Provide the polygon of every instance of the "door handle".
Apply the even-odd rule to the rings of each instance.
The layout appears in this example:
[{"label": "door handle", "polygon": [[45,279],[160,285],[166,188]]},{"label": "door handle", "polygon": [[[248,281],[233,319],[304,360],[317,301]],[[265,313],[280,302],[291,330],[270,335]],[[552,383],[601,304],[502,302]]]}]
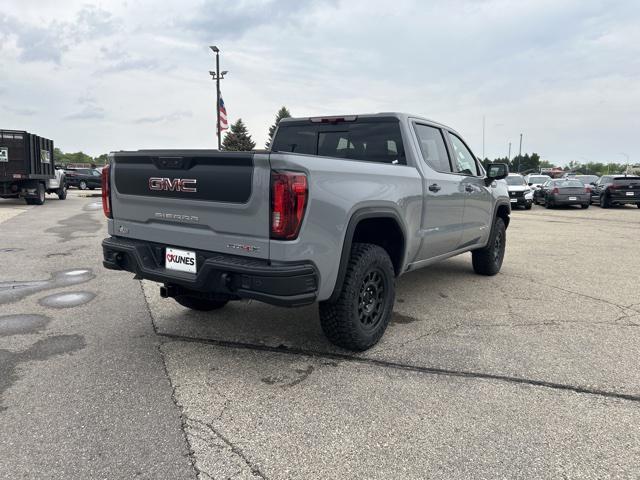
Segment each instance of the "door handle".
[{"label": "door handle", "polygon": [[435,184],[431,184],[428,188],[431,192],[437,192],[442,189],[441,188],[439,185],[434,183]]},{"label": "door handle", "polygon": [[465,191],[470,193],[474,191],[474,189],[472,185],[468,184],[465,187]]}]

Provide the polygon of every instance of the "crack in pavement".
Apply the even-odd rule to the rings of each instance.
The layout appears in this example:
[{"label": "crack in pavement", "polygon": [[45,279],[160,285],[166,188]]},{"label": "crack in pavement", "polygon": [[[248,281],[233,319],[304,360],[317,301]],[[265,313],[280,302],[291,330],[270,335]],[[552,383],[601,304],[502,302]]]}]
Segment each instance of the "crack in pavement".
[{"label": "crack in pavement", "polygon": [[215,339],[193,337],[167,333],[157,332],[157,335],[177,341],[213,345],[228,348],[249,350],[294,355],[301,355],[310,357],[346,361],[420,373],[444,376],[491,380],[514,384],[525,385],[598,396],[611,399],[618,399],[636,402],[640,402],[640,395],[620,393],[568,384],[497,374],[414,365],[366,357],[359,357],[347,354],[304,349],[281,345],[276,347],[272,346]]},{"label": "crack in pavement", "polygon": [[229,447],[234,454],[242,460],[251,471],[252,475],[265,480],[269,480],[269,478],[261,471],[259,467],[250,460],[241,448],[237,446],[211,424],[197,419],[189,418],[189,421],[204,427],[221,440]]},{"label": "crack in pavement", "polygon": [[[166,342],[160,340],[157,346],[164,373],[171,389],[171,398],[179,413],[181,424],[181,428],[188,453],[189,461],[197,477],[200,477],[202,472],[196,464],[195,457],[195,452],[188,438],[186,431],[186,422],[187,418],[182,407],[178,402],[176,395],[176,388],[169,374],[164,352],[162,348]],[[154,333],[158,336],[158,332],[154,317],[152,313],[142,286],[142,282],[138,281],[145,307],[149,316]]]},{"label": "crack in pavement", "polygon": [[500,272],[499,275],[515,278],[527,281],[534,284],[563,291],[563,292],[579,296],[593,300],[602,303],[613,306],[617,308],[626,313],[626,310],[631,310],[637,313],[639,313],[628,306],[618,304],[612,301],[578,292],[559,286],[542,282],[531,278],[519,275],[511,274]]}]

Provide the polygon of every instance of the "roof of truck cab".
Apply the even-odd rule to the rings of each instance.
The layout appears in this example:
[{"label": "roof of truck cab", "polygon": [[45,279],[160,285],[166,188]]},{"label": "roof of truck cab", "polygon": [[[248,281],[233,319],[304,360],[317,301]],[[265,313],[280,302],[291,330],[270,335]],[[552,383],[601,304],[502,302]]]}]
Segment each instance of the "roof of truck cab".
[{"label": "roof of truck cab", "polygon": [[282,123],[299,123],[308,122],[316,118],[340,118],[357,117],[357,119],[367,118],[376,119],[394,118],[405,121],[414,120],[425,122],[435,126],[449,130],[452,132],[459,134],[456,130],[446,125],[419,115],[400,112],[377,112],[379,113],[355,114],[329,115],[320,115],[308,117],[292,117],[284,118],[279,121]]}]

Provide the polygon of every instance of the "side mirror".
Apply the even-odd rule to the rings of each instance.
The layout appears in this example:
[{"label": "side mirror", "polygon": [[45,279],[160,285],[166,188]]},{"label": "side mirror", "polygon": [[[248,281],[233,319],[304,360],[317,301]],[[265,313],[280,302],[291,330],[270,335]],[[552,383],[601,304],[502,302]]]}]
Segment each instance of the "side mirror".
[{"label": "side mirror", "polygon": [[487,171],[486,181],[488,185],[495,180],[503,179],[507,177],[509,172],[508,164],[498,163],[488,164]]},{"label": "side mirror", "polygon": [[590,182],[590,185],[595,186],[596,186],[596,183],[594,182]]},{"label": "side mirror", "polygon": [[528,185],[529,186],[533,186],[533,183],[529,182]]}]

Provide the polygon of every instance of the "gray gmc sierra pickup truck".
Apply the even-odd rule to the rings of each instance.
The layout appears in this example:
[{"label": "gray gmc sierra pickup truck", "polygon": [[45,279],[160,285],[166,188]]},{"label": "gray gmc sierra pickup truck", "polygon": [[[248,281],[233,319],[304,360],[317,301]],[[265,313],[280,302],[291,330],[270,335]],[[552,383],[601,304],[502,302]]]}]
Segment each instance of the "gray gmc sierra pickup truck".
[{"label": "gray gmc sierra pickup truck", "polygon": [[471,250],[473,269],[481,275],[495,275],[502,266],[511,208],[506,186],[507,164],[492,164],[487,173],[457,132],[441,124],[408,114],[383,113],[368,115],[289,119],[281,120],[269,152],[231,152],[204,150],[149,150],[112,152],[109,167],[103,170],[103,204],[110,236],[102,242],[105,268],[133,272],[138,277],[162,283],[161,294],[188,308],[207,311],[222,308],[230,300],[249,298],[276,305],[295,307],[318,302],[322,329],[332,343],[351,350],[365,350],[378,342],[390,321],[395,298],[395,276]]}]

